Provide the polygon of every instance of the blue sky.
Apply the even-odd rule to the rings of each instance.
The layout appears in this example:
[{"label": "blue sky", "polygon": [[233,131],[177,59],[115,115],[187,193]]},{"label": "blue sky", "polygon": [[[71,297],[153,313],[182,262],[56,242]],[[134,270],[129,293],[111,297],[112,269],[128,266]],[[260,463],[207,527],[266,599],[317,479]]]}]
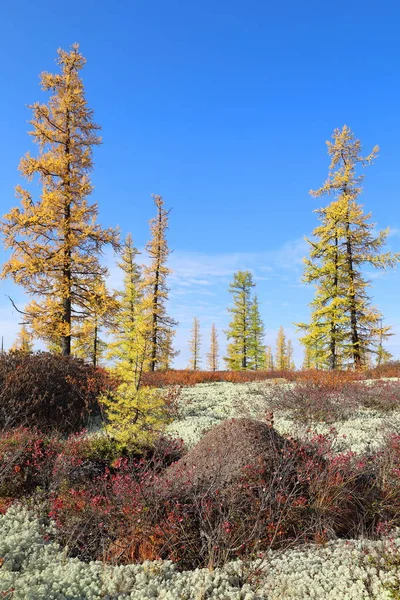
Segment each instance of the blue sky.
[{"label": "blue sky", "polygon": [[[400,9],[396,2],[294,2],[269,3],[258,0],[149,1],[87,1],[67,5],[44,0],[39,5],[24,0],[2,6],[0,36],[2,92],[0,96],[1,166],[0,209],[3,214],[15,204],[14,187],[20,181],[17,168],[20,157],[33,146],[27,133],[30,114],[25,105],[44,98],[38,84],[41,70],[55,70],[56,49],[78,41],[88,62],[83,74],[88,100],[102,129],[103,145],[95,150],[94,198],[99,204],[101,224],[119,225],[123,234],[131,231],[138,246],[143,247],[148,237],[148,219],[153,215],[151,193],[162,194],[171,211],[169,239],[172,248],[171,311],[180,322],[176,341],[181,353],[175,364],[182,367],[188,363],[186,345],[193,316],[200,317],[206,353],[211,322],[215,322],[221,332],[227,326],[228,285],[235,269],[253,270],[269,343],[273,341],[280,324],[295,338],[293,321],[306,320],[313,289],[300,285],[301,261],[307,250],[303,239],[318,223],[312,211],[321,203],[307,194],[323,182],[329,165],[325,144],[335,127],[349,124],[367,152],[377,143],[381,149],[377,161],[367,171],[362,201],[379,228],[392,227],[388,246],[400,251],[399,177],[400,87],[399,81],[400,43],[398,37]],[[396,333],[387,345],[400,359],[399,270],[388,274],[373,274],[372,297]],[[10,307],[6,293],[23,303],[23,294],[4,281],[0,283],[0,331],[9,347],[18,327],[18,316]],[[105,257],[112,270],[111,281],[118,282],[111,256]],[[296,344],[296,362],[301,363],[301,350]]]}]

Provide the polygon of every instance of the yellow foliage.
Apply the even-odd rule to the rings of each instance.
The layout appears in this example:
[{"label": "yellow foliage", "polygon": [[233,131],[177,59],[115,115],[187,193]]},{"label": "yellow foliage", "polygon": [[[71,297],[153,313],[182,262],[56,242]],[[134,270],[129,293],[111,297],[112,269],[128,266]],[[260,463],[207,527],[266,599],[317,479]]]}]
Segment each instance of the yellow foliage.
[{"label": "yellow foliage", "polygon": [[137,389],[139,388],[145,361],[150,349],[148,315],[147,306],[144,301],[142,286],[142,270],[136,262],[138,252],[133,243],[132,237],[129,233],[120,248],[120,259],[117,264],[123,273],[123,289],[118,292],[118,310],[114,319],[112,332],[114,337],[113,341],[109,344],[108,358],[115,360],[115,373],[122,381],[128,381]]},{"label": "yellow foliage", "polygon": [[382,326],[382,315],[371,303],[367,291],[370,284],[363,272],[363,266],[368,265],[382,269],[395,266],[400,261],[400,253],[381,252],[388,234],[388,229],[375,234],[375,224],[369,222],[371,215],[363,213],[363,206],[357,202],[362,189],[363,175],[358,174],[358,169],[372,163],[378,152],[377,145],[368,156],[361,156],[361,144],[346,125],[341,130],[336,129],[333,134],[333,142],[326,142],[331,160],[328,177],[322,187],[310,193],[315,197],[328,195],[333,197],[331,203],[316,211],[321,223],[313,232],[313,239],[307,240],[310,246],[310,258],[305,260],[304,282],[316,285],[316,292],[311,306],[312,310],[310,323],[299,323],[298,327],[305,333],[301,339],[306,348],[306,365],[335,369],[347,366],[363,367],[371,353],[379,353],[378,343],[389,335],[390,327]]},{"label": "yellow foliage", "polygon": [[1,274],[3,278],[9,276],[33,298],[26,311],[26,320],[35,336],[61,347],[63,354],[70,354],[74,325],[83,319],[94,286],[107,275],[107,269],[100,264],[99,256],[105,243],[117,244],[117,231],[101,228],[97,222],[97,203],[89,204],[86,198],[93,192],[89,176],[93,166],[92,147],[100,144],[101,140],[97,133],[100,127],[92,121],[93,114],[86,101],[80,71],[86,62],[79,51],[79,47],[76,43],[69,52],[58,50],[60,74],[41,73],[41,89],[51,94],[47,104],[34,103],[30,107],[33,113],[31,135],[38,147],[37,157],[28,153],[21,159],[19,168],[23,176],[30,182],[36,175],[41,185],[41,197],[35,201],[30,191],[17,186],[16,193],[21,205],[13,208],[3,218],[0,228],[7,249],[11,250],[11,256],[5,263]]},{"label": "yellow foliage", "polygon": [[138,389],[131,383],[122,383],[111,396],[105,396],[100,400],[106,409],[107,422],[105,426],[106,431],[117,443],[120,449],[127,448],[131,450],[138,449],[151,445],[155,438],[170,421],[167,405],[159,390],[153,388],[145,387]]},{"label": "yellow foliage", "polygon": [[168,219],[169,211],[165,210],[162,196],[152,195],[157,211],[157,215],[150,222],[151,239],[146,246],[147,253],[150,259],[150,264],[144,268],[143,293],[143,314],[146,318],[148,331],[149,349],[146,359],[145,368],[152,371],[170,365],[171,360],[178,354],[173,349],[172,343],[174,334],[174,328],[178,323],[167,314],[166,303],[168,299],[169,291],[166,281],[171,271],[166,265],[170,252],[166,237],[166,232],[168,228]]},{"label": "yellow foliage", "polygon": [[33,337],[31,333],[27,329],[25,325],[22,325],[15,341],[11,349],[12,350],[19,350],[25,352],[33,352]]}]

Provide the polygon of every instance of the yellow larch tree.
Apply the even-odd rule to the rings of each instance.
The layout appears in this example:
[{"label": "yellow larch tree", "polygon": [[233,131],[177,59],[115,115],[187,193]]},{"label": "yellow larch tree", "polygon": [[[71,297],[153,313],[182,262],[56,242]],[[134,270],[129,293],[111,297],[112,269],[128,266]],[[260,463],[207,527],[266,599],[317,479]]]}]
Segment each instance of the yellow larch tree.
[{"label": "yellow larch tree", "polygon": [[293,346],[292,342],[289,338],[287,341],[286,349],[286,353],[287,369],[291,370],[295,370],[295,365],[293,357]]},{"label": "yellow larch tree", "polygon": [[33,336],[28,330],[25,324],[22,324],[18,333],[15,341],[10,350],[16,350],[26,352],[33,352]]},{"label": "yellow larch tree", "polygon": [[283,326],[280,326],[277,337],[276,342],[275,365],[277,370],[285,370],[288,368],[287,351],[287,342],[286,337]]},{"label": "yellow larch tree", "polygon": [[198,318],[194,317],[192,330],[191,333],[191,337],[189,341],[189,348],[190,354],[189,369],[196,371],[200,369],[201,358],[200,356],[201,344],[200,323]]},{"label": "yellow larch tree", "polygon": [[207,360],[209,369],[214,372],[218,370],[219,366],[219,347],[218,334],[215,325],[216,324],[212,324],[210,340],[210,349],[207,355]]},{"label": "yellow larch tree", "polygon": [[251,293],[252,289],[255,285],[250,271],[238,271],[234,273],[233,280],[228,288],[233,298],[233,306],[227,309],[231,315],[231,320],[226,333],[228,341],[227,348],[227,355],[224,360],[229,370],[237,371],[242,370],[247,370],[249,367],[249,349],[251,342],[251,306],[252,302]]},{"label": "yellow larch tree", "polygon": [[380,269],[392,268],[400,259],[400,253],[381,252],[388,234],[388,229],[375,234],[375,224],[370,222],[371,214],[364,214],[363,207],[358,201],[362,188],[363,176],[358,173],[358,168],[371,164],[378,152],[377,146],[365,157],[361,155],[361,145],[348,126],[344,126],[341,130],[336,129],[333,134],[333,142],[327,142],[331,162],[327,180],[321,188],[310,193],[316,197],[330,195],[334,198],[327,207],[317,210],[322,224],[313,232],[315,239],[310,240],[310,257],[306,262],[304,280],[317,286],[312,308],[310,324],[298,324],[305,332],[302,343],[317,348],[325,366],[332,369],[350,366],[358,369],[364,366],[370,354],[375,352],[379,341],[389,336],[390,327],[382,325],[382,314],[372,305],[368,292],[370,285],[363,272],[365,264]]},{"label": "yellow larch tree", "polygon": [[380,324],[380,328],[381,332],[378,339],[376,351],[376,366],[380,366],[390,361],[394,357],[383,345],[384,341],[384,337],[382,334],[383,328],[383,324],[381,320]]},{"label": "yellow larch tree", "polygon": [[144,364],[150,348],[150,339],[148,333],[148,319],[145,313],[143,293],[142,270],[136,259],[139,253],[134,244],[131,234],[128,234],[121,246],[117,263],[123,274],[123,287],[117,294],[119,306],[114,319],[112,331],[113,338],[109,345],[108,358],[113,360],[115,364],[115,371],[119,378],[133,386],[136,390],[140,387]]},{"label": "yellow larch tree", "polygon": [[72,354],[78,357],[90,362],[96,367],[104,357],[107,347],[107,343],[101,336],[103,331],[109,331],[113,326],[115,317],[119,309],[119,304],[116,295],[108,291],[105,285],[104,281],[100,280],[88,297],[88,301],[85,306],[82,315],[84,318],[76,328],[72,346]]},{"label": "yellow larch tree", "polygon": [[315,369],[319,370],[326,367],[325,356],[321,343],[318,339],[313,345],[303,343],[304,351],[302,369]]},{"label": "yellow larch tree", "polygon": [[179,353],[179,351],[174,351],[173,342],[176,331],[173,328],[165,330],[164,336],[164,342],[159,358],[157,369],[164,371],[168,370],[172,368],[173,360]]},{"label": "yellow larch tree", "polygon": [[264,342],[265,334],[265,328],[261,317],[257,295],[255,294],[252,299],[250,304],[249,327],[249,345],[248,343],[249,368],[253,370],[263,370],[266,366],[265,346]]},{"label": "yellow larch tree", "polygon": [[137,261],[138,251],[134,245],[132,237],[129,233],[121,246],[117,263],[123,274],[123,287],[118,293],[118,310],[113,320],[113,338],[109,345],[108,358],[114,361],[113,371],[118,382],[118,387],[114,392],[102,398],[102,402],[106,409],[107,420],[104,428],[116,441],[121,448],[135,448],[151,444],[158,432],[162,430],[169,420],[168,407],[163,396],[159,391],[142,385],[142,375],[151,347],[151,339],[149,333],[149,306],[146,302],[146,290],[143,286],[142,269]]},{"label": "yellow larch tree", "polygon": [[270,345],[267,345],[265,351],[265,366],[267,370],[274,370],[275,366],[274,362],[274,358],[272,349]]},{"label": "yellow larch tree", "polygon": [[167,283],[167,278],[171,271],[167,266],[167,261],[171,252],[168,246],[166,235],[168,228],[168,221],[169,211],[165,210],[163,198],[157,194],[153,196],[157,214],[150,222],[151,239],[145,247],[151,263],[144,267],[143,287],[144,293],[143,310],[147,320],[149,341],[149,350],[146,364],[147,370],[154,371],[169,363],[178,354],[174,350],[172,344],[174,333],[177,322],[167,314],[167,305],[169,290]]},{"label": "yellow larch tree", "polygon": [[2,270],[2,277],[11,277],[16,284],[21,285],[32,299],[24,312],[24,318],[34,335],[60,347],[63,355],[71,354],[71,340],[74,335],[74,326],[82,320],[86,304],[96,282],[105,277],[107,269],[100,264],[99,257],[105,244],[117,244],[117,233],[111,229],[103,229],[97,222],[97,203],[89,204],[87,198],[93,192],[89,176],[93,166],[92,148],[101,143],[98,133],[99,126],[94,123],[92,110],[88,108],[80,72],[86,62],[75,43],[70,51],[58,50],[59,73],[53,74],[45,72],[41,74],[41,89],[51,94],[47,104],[36,103],[30,106],[33,113],[31,136],[38,146],[37,157],[27,153],[21,160],[19,167],[22,174],[29,182],[37,175],[41,185],[41,197],[36,200],[28,189],[18,186],[16,192],[21,204],[3,217],[0,227],[5,246],[11,253]]}]

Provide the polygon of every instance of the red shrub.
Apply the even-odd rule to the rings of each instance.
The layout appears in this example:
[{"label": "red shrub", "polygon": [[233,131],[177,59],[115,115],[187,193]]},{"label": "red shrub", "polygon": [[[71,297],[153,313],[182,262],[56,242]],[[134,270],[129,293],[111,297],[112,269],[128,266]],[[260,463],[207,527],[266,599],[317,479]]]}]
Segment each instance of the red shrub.
[{"label": "red shrub", "polygon": [[384,445],[374,458],[374,462],[377,479],[377,484],[380,488],[381,492],[381,498],[379,508],[380,528],[384,528],[389,529],[400,526],[400,434],[393,433],[387,436],[387,437]]},{"label": "red shrub", "polygon": [[85,426],[90,415],[98,414],[100,410],[97,401],[98,395],[113,387],[114,382],[105,370],[95,368],[78,359],[41,352],[36,353],[11,352],[0,354],[0,430],[33,423],[43,431],[54,428],[64,432],[76,431]]},{"label": "red shrub", "polygon": [[315,434],[307,444],[293,442],[295,451],[301,458],[298,462],[297,472],[300,482],[307,483],[308,489],[307,493],[310,519],[309,524],[315,538],[322,540],[337,536],[352,537],[373,532],[374,523],[373,506],[379,497],[379,493],[373,472],[367,460],[350,451],[339,453],[335,452],[336,433],[333,429],[330,435]]},{"label": "red shrub", "polygon": [[397,361],[393,360],[386,363],[378,367],[370,369],[365,372],[365,377],[368,378],[378,379],[383,377],[400,378],[400,362],[398,359]]},{"label": "red shrub", "polygon": [[275,379],[279,378],[292,379],[295,373],[288,371],[201,371],[179,370],[170,370],[168,371],[163,371],[147,372],[143,374],[142,383],[147,386],[156,387],[163,387],[171,385],[190,386],[200,383],[222,382],[243,383],[268,379]]},{"label": "red shrub", "polygon": [[113,440],[105,435],[87,436],[86,430],[76,434],[71,435],[65,442],[62,449],[55,462],[52,481],[53,489],[60,488],[65,489],[85,486],[89,483],[108,473],[115,474],[122,470],[137,479],[140,475],[143,469],[156,473],[178,460],[183,455],[183,441],[160,436],[155,439],[151,447],[146,446],[141,453],[138,449],[131,452],[126,451],[122,454]]},{"label": "red shrub", "polygon": [[0,496],[13,497],[20,497],[31,494],[37,487],[47,488],[51,480],[53,466],[57,455],[61,448],[61,441],[55,436],[48,437],[34,430],[21,427],[11,431],[0,434]]},{"label": "red shrub", "polygon": [[[373,461],[348,453],[336,454],[334,450],[334,432],[329,436],[316,435],[306,444],[282,438],[267,425],[258,422],[252,431],[248,419],[240,419],[214,428],[214,442],[227,450],[231,460],[230,465],[225,459],[225,454],[212,445],[212,430],[205,441],[180,461],[163,471],[169,455],[160,449],[157,458],[144,456],[139,459],[120,457],[114,460],[101,476],[89,478],[77,487],[64,488],[52,497],[51,515],[58,524],[60,541],[69,545],[73,554],[87,560],[100,559],[122,563],[160,558],[174,560],[180,568],[220,565],[239,556],[253,556],[272,547],[284,547],[295,542],[323,541],[336,536],[351,536],[372,531],[378,516],[382,514]],[[400,461],[400,438],[391,443]],[[241,423],[245,425],[242,438],[233,428]],[[396,461],[390,471],[395,478],[397,465]],[[192,477],[197,467],[198,475]],[[211,443],[211,455],[207,450]]]},{"label": "red shrub", "polygon": [[319,372],[307,372],[294,385],[274,386],[262,386],[257,392],[259,405],[258,410],[262,412],[268,410],[280,410],[289,411],[296,420],[306,423],[316,421],[329,423],[346,418],[359,404],[355,391],[355,384],[351,378],[343,377],[339,374],[327,374],[326,378],[320,377]]}]

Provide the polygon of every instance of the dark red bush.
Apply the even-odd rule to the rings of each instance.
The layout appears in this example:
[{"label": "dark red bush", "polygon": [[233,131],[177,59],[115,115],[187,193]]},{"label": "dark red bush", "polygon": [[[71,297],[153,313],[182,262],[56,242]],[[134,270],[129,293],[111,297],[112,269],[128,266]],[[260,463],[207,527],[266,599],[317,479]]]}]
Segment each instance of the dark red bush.
[{"label": "dark red bush", "polygon": [[225,486],[233,483],[243,475],[243,469],[253,467],[271,469],[274,463],[285,445],[285,440],[269,425],[260,421],[244,418],[226,420],[215,426],[205,434],[193,449],[188,452],[185,456],[165,470],[157,484],[165,495],[182,497],[193,492],[193,490],[200,491],[220,489]]},{"label": "dark red bush", "polygon": [[[334,432],[329,436],[316,435],[307,444],[279,436],[269,424],[243,419],[225,422],[211,430],[192,451],[169,467],[168,462],[180,457],[174,444],[159,447],[152,455],[138,458],[122,457],[112,460],[101,475],[91,475],[78,481],[76,485],[61,486],[53,495],[50,515],[57,521],[59,541],[68,544],[73,554],[85,560],[100,559],[120,563],[126,563],[160,558],[174,560],[181,569],[220,565],[236,557],[251,557],[270,548],[283,548],[296,543],[315,541],[322,542],[337,537],[352,537],[373,534],[379,521],[383,521],[384,514],[395,514],[399,496],[382,496],[386,503],[382,505],[378,483],[383,484],[385,477],[397,477],[399,462],[393,456],[400,456],[398,439],[392,439],[386,459],[381,461],[382,478],[377,477],[375,458],[359,457],[350,452],[337,454],[334,447]],[[66,455],[82,456],[82,444],[78,453],[71,451],[75,439]]]},{"label": "dark red bush", "polygon": [[114,383],[109,374],[103,369],[95,368],[81,360],[42,352],[32,353],[11,352],[0,354],[0,430],[20,426],[34,426],[43,431],[54,429],[64,432],[78,431],[87,424],[89,417],[98,414],[100,410],[97,400],[100,394],[112,388]]},{"label": "dark red bush", "polygon": [[39,487],[43,489],[48,488],[51,482],[53,468],[56,458],[62,447],[62,441],[56,436],[47,436],[37,431],[21,427],[0,434],[0,497],[6,497],[19,498],[29,495]]}]

